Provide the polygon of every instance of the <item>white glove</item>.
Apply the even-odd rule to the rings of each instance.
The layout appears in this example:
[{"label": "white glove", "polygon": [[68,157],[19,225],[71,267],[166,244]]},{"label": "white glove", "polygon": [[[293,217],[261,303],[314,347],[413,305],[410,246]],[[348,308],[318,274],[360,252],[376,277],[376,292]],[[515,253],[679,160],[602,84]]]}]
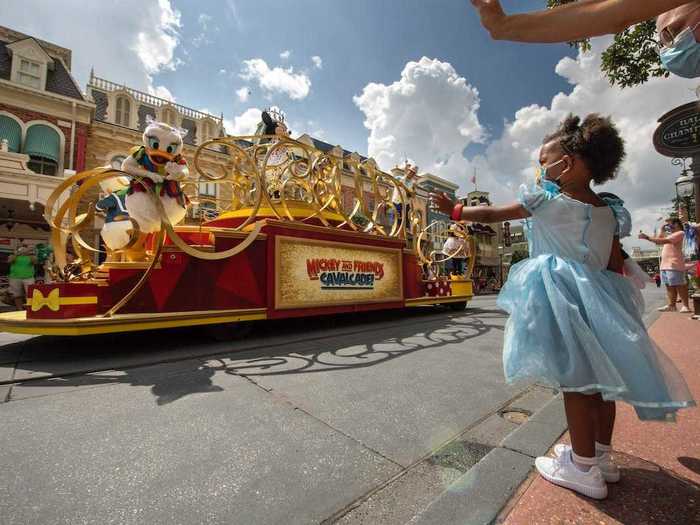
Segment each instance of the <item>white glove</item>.
[{"label": "white glove", "polygon": [[186,178],[188,173],[188,169],[186,164],[179,164],[171,161],[165,164],[165,170],[167,174],[167,178],[174,180],[180,180]]}]

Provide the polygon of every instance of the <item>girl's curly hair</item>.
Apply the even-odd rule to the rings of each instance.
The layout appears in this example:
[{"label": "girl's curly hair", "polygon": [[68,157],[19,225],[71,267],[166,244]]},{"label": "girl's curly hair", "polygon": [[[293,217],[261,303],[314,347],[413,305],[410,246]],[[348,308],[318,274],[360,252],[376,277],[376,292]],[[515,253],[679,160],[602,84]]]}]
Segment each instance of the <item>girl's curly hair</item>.
[{"label": "girl's curly hair", "polygon": [[597,184],[601,184],[615,177],[625,156],[625,145],[615,125],[609,117],[603,117],[596,113],[587,115],[582,123],[579,117],[569,114],[560,125],[557,131],[545,137],[543,144],[557,140],[566,154],[579,156],[592,174],[593,181]]}]

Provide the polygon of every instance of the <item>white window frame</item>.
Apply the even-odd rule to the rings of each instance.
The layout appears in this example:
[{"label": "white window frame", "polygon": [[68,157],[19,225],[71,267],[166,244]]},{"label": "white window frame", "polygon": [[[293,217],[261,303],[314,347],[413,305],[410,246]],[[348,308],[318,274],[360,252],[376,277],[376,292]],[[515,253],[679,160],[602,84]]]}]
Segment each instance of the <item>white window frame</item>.
[{"label": "white window frame", "polygon": [[131,116],[132,104],[130,99],[126,96],[122,95],[118,95],[115,100],[115,116],[114,120],[116,124],[126,127],[131,127]]},{"label": "white window frame", "polygon": [[26,134],[31,126],[41,124],[53,129],[58,133],[59,139],[59,158],[56,176],[60,177],[64,177],[64,164],[65,154],[66,138],[62,130],[53,123],[43,120],[33,120],[25,123],[24,132],[22,139],[22,152],[24,150]]},{"label": "white window frame", "polygon": [[176,128],[180,127],[182,118],[178,110],[170,104],[166,104],[160,108],[157,114],[158,116],[158,120]]},{"label": "white window frame", "polygon": [[[17,81],[26,86],[36,89],[43,89],[42,82],[42,67],[46,68],[42,63],[19,56],[17,58],[18,62],[17,69]],[[27,64],[36,68],[36,72],[23,70],[23,64]],[[34,79],[35,83],[25,81],[24,78]]]},{"label": "white window frame", "polygon": [[[218,189],[218,185],[213,182],[198,182],[198,194],[203,196],[217,198]],[[213,189],[213,193],[209,191]]]}]

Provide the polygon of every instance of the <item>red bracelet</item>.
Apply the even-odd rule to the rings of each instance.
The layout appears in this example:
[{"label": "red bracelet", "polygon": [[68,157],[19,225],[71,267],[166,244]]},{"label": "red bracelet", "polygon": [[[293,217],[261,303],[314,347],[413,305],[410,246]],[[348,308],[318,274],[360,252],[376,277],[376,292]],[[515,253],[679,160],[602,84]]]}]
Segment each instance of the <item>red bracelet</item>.
[{"label": "red bracelet", "polygon": [[458,221],[462,220],[462,212],[464,205],[463,203],[459,203],[457,204],[456,204],[453,210],[451,215],[451,219],[454,221]]}]

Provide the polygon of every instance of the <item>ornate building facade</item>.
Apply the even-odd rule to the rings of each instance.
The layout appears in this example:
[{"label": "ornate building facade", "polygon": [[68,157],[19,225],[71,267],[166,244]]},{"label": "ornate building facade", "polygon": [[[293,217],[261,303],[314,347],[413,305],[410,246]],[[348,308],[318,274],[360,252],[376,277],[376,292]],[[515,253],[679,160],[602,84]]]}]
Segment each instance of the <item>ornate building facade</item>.
[{"label": "ornate building facade", "polygon": [[51,192],[69,175],[84,168],[88,133],[95,107],[83,94],[71,73],[72,51],[56,45],[10,29],[0,26],[0,274],[6,274],[6,258],[21,238],[30,245],[47,241],[49,228],[43,218],[44,206]]}]

